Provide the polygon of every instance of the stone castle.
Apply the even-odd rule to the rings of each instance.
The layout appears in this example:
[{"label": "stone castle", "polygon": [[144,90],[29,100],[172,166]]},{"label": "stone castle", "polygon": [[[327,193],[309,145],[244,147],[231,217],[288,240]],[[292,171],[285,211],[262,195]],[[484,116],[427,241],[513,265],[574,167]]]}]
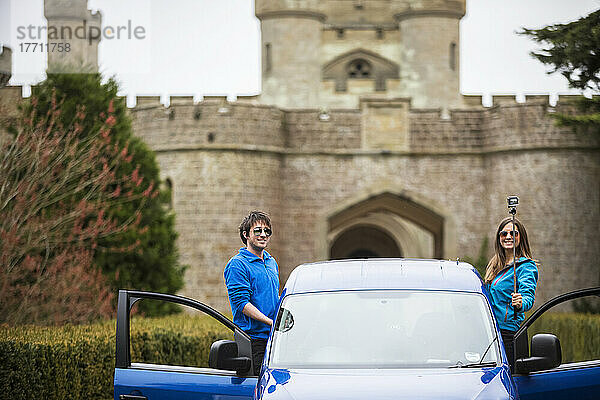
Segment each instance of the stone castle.
[{"label": "stone castle", "polygon": [[[252,208],[270,212],[275,231],[270,250],[279,262],[282,283],[297,264],[321,259],[351,257],[395,257],[450,258],[476,257],[486,237],[492,244],[498,221],[507,215],[506,196],[517,193],[521,201],[517,216],[526,224],[535,258],[541,261],[538,304],[559,292],[600,284],[598,230],[600,223],[600,141],[598,135],[573,133],[570,129],[556,127],[549,114],[573,110],[564,96],[552,107],[547,96],[527,96],[525,103],[517,103],[514,96],[494,96],[492,107],[483,107],[479,96],[462,96],[459,91],[459,22],[465,12],[465,0],[256,0],[256,14],[262,26],[262,94],[229,102],[223,97],[206,97],[196,104],[191,96],[172,96],[168,108],[160,104],[159,97],[140,96],[131,112],[134,130],[156,152],[163,179],[172,189],[182,263],[190,264],[182,293],[226,311],[229,307],[221,273],[226,262],[241,246],[236,227]],[[87,17],[100,25],[102,16],[89,14],[85,0],[76,0],[77,7],[64,8],[60,0],[45,0],[49,26]],[[97,63],[97,43],[68,54],[72,62]],[[20,100],[20,88],[7,86],[0,91],[0,105],[8,109]],[[0,69],[4,68],[6,56],[0,56]]]}]

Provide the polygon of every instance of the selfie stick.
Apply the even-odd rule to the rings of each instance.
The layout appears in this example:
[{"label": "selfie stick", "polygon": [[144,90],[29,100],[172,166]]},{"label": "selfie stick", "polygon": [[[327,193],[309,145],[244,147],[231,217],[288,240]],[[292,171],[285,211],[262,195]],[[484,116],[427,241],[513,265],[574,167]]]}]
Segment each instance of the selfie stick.
[{"label": "selfie stick", "polygon": [[[516,208],[518,204],[519,200],[517,196],[508,196],[507,200],[509,212],[512,216],[512,229],[511,233],[513,241],[513,267],[514,289],[513,293],[517,293],[517,286],[516,263],[516,240],[515,233],[516,235],[515,228],[515,216],[517,211]],[[516,321],[517,315],[517,311],[516,307],[513,307],[513,316]]]}]

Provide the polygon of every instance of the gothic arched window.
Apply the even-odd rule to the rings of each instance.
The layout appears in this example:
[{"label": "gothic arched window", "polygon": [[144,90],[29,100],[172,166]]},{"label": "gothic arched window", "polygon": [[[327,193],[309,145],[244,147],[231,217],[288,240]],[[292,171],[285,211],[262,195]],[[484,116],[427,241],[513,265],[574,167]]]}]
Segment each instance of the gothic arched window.
[{"label": "gothic arched window", "polygon": [[357,59],[350,62],[347,66],[348,78],[360,79],[361,78],[370,78],[372,70],[371,65],[369,62],[363,59]]},{"label": "gothic arched window", "polygon": [[347,81],[360,79],[365,80],[375,80],[375,91],[386,91],[386,79],[399,79],[399,66],[394,62],[383,57],[376,53],[362,49],[356,49],[338,56],[323,66],[322,74],[323,80],[331,80],[335,81],[335,92],[345,92],[347,89]]}]

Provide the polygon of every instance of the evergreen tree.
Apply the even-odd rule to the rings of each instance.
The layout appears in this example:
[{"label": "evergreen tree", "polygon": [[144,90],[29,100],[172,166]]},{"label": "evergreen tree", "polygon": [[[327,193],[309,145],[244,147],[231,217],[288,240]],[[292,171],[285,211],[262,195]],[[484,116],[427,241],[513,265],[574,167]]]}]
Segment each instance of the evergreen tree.
[{"label": "evergreen tree", "polygon": [[[94,255],[94,262],[103,272],[110,282],[115,291],[122,288],[156,291],[166,293],[174,293],[183,287],[183,274],[185,267],[179,264],[176,243],[177,234],[174,228],[174,214],[168,211],[166,206],[170,197],[169,190],[160,188],[159,170],[154,153],[138,138],[132,134],[131,122],[124,99],[117,97],[118,85],[112,78],[103,85],[100,73],[84,74],[49,74],[47,80],[33,88],[33,96],[38,98],[38,114],[42,114],[45,108],[49,109],[53,94],[62,102],[60,120],[66,125],[72,121],[80,106],[84,106],[85,118],[81,123],[82,127],[81,135],[98,130],[103,123],[102,118],[110,111],[115,118],[113,129],[113,134],[122,154],[131,158],[131,162],[120,166],[116,173],[120,177],[132,179],[134,184],[134,194],[147,190],[148,184],[153,185],[155,195],[145,201],[139,220],[139,226],[146,228],[139,230],[128,230],[100,239]],[[110,211],[111,217],[120,222],[129,220],[139,206],[135,201],[112,207]],[[155,304],[151,302],[142,302],[139,309],[147,315],[156,315],[175,310],[168,305]],[[120,191],[116,186],[110,189]]]},{"label": "evergreen tree", "polygon": [[[551,25],[540,29],[524,29],[520,33],[531,37],[537,42],[545,46],[541,51],[530,53],[542,63],[554,67],[549,73],[560,72],[568,81],[570,87],[582,90],[590,89],[597,94],[600,90],[600,9],[572,23]],[[590,99],[583,97],[576,100],[575,104],[580,113],[574,115],[566,114],[556,114],[555,117],[559,125],[572,126],[578,131],[600,133],[600,97],[596,95]],[[584,298],[575,302],[574,307],[575,311],[579,312],[600,313],[600,306],[596,300]],[[600,280],[600,267],[597,267],[598,272]]]},{"label": "evergreen tree", "polygon": [[[551,73],[560,72],[568,81],[570,87],[582,90],[590,89],[595,92],[600,91],[600,9],[585,17],[567,24],[558,24],[547,26],[541,29],[529,29],[525,28],[519,33],[528,36],[543,46],[541,50],[530,54],[541,62],[552,67]],[[558,114],[555,117],[560,125],[573,126],[579,130],[590,131],[600,133],[600,99],[595,95],[591,100],[583,97],[576,101],[576,105],[580,113],[576,115]]]}]

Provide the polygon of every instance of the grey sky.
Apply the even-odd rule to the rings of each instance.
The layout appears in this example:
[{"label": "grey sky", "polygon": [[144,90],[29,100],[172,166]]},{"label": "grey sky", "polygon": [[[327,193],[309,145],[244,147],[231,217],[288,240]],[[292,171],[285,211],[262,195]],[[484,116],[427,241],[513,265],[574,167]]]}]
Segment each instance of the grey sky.
[{"label": "grey sky", "polygon": [[[89,8],[102,10],[104,24],[113,26],[126,25],[130,19],[134,26],[144,26],[147,35],[144,40],[126,39],[104,40],[99,47],[101,70],[105,75],[115,75],[121,84],[123,94],[131,97],[140,95],[194,95],[197,99],[203,95],[226,95],[230,96],[256,94],[260,92],[260,26],[253,13],[254,2],[250,0],[89,0]],[[467,0],[467,14],[461,23],[461,92],[467,94],[552,94],[569,92],[565,80],[559,76],[546,76],[544,66],[529,56],[528,52],[535,49],[535,43],[514,33],[521,27],[541,27],[548,24],[569,22],[600,8],[600,0]],[[43,79],[45,54],[26,54],[20,51],[16,33],[17,25],[44,25],[42,0],[0,0],[0,42],[10,45],[13,50],[13,77],[11,85],[29,85]]]}]

